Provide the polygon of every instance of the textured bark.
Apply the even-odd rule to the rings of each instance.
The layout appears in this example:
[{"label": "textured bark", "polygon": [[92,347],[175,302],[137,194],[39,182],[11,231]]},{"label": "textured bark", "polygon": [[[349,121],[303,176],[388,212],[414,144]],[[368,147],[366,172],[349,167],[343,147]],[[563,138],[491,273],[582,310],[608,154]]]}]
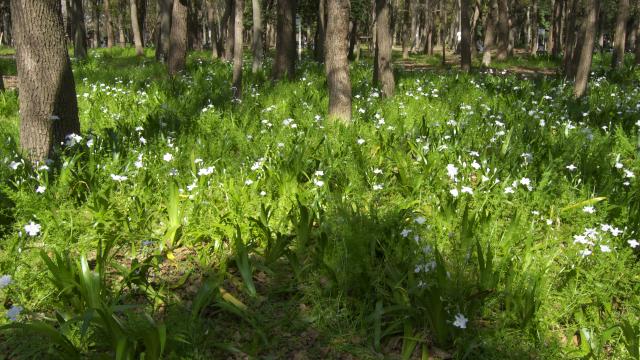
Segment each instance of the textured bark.
[{"label": "textured bark", "polygon": [[160,61],[166,61],[170,50],[171,27],[172,21],[172,16],[173,0],[158,0],[158,12],[159,22],[158,43],[156,49],[156,59]]},{"label": "textured bark", "polygon": [[139,22],[137,0],[130,0],[130,14],[132,30],[134,39],[134,43],[136,51],[136,56],[144,56],[144,50],[142,42],[141,29]]},{"label": "textured bark", "polygon": [[618,11],[615,25],[614,46],[614,50],[612,56],[612,68],[616,69],[621,68],[624,64],[624,59],[626,40],[626,30],[629,13],[629,0],[618,0]]},{"label": "textured bark", "polygon": [[487,14],[486,28],[484,40],[484,49],[482,62],[483,66],[488,67],[491,63],[491,53],[495,48],[495,28],[497,16],[498,9],[497,0],[491,0]]},{"label": "textured bark", "polygon": [[318,19],[316,32],[314,54],[317,61],[320,62],[324,61],[325,53],[325,42],[326,24],[327,18],[326,14],[325,5],[326,0],[318,0]]},{"label": "textured bark", "polygon": [[496,57],[498,60],[502,60],[506,59],[508,55],[509,41],[510,32],[509,29],[509,23],[508,0],[498,0],[498,22],[497,20],[498,49]]},{"label": "textured bark", "polygon": [[235,99],[240,99],[242,96],[242,76],[243,54],[243,18],[244,0],[234,0],[234,48],[233,71],[233,82],[232,80],[233,95]]},{"label": "textured bark", "polygon": [[576,73],[576,78],[574,88],[574,96],[577,98],[581,97],[586,93],[589,74],[591,69],[592,57],[596,34],[598,7],[598,0],[588,0],[587,5],[587,14],[584,28],[585,29],[582,47]]},{"label": "textured bark", "polygon": [[103,4],[105,17],[105,24],[107,35],[107,45],[108,49],[113,47],[115,42],[114,35],[113,25],[112,23],[110,7],[110,0],[103,0]]},{"label": "textured bark", "polygon": [[207,0],[206,5],[207,3],[207,19],[210,31],[211,31],[211,37],[210,41],[212,50],[212,58],[215,59],[219,58],[218,39],[218,28],[216,18],[217,20],[217,7],[212,0]]},{"label": "textured bark", "polygon": [[276,51],[272,72],[273,79],[281,79],[287,77],[292,77],[295,73],[296,48],[295,29],[296,0],[278,0],[277,10]]},{"label": "textured bark", "polygon": [[253,55],[252,70],[253,73],[256,73],[262,69],[263,57],[263,47],[264,47],[262,39],[263,34],[262,23],[262,11],[261,0],[252,0],[253,29],[252,30],[252,51]]},{"label": "textured bark", "polygon": [[461,61],[461,67],[462,71],[468,72],[471,68],[471,26],[469,12],[471,5],[470,0],[462,0],[460,8],[461,30],[461,41],[460,45]]},{"label": "textured bark", "polygon": [[535,56],[537,54],[539,41],[538,34],[538,11],[537,0],[532,0],[531,23],[532,32],[531,37],[531,42],[530,53]]},{"label": "textured bark", "polygon": [[374,63],[374,83],[381,88],[383,97],[389,97],[393,96],[395,88],[395,81],[392,66],[392,44],[391,21],[391,10],[388,0],[376,0],[376,42]]},{"label": "textured bark", "polygon": [[327,0],[327,18],[325,44],[326,53],[325,56],[325,67],[327,78],[329,97],[329,117],[338,120],[345,122],[351,122],[351,84],[349,76],[349,64],[347,56],[349,24],[350,4],[349,0]]},{"label": "textured bark", "polygon": [[86,30],[84,18],[84,14],[82,0],[71,0],[70,8],[72,37],[74,40],[74,57],[80,60],[83,60],[87,58],[87,47]]},{"label": "textured bark", "polygon": [[188,36],[187,31],[187,24],[188,10],[186,5],[179,0],[174,0],[172,14],[172,19],[170,43],[168,58],[168,70],[170,75],[174,76],[185,68]]},{"label": "textured bark", "polygon": [[12,0],[11,5],[16,45],[16,61],[19,79],[20,135],[21,144],[32,161],[40,161],[53,156],[53,147],[64,141],[66,135],[80,132],[75,85],[64,37],[64,28],[61,11],[61,3],[57,0]]}]

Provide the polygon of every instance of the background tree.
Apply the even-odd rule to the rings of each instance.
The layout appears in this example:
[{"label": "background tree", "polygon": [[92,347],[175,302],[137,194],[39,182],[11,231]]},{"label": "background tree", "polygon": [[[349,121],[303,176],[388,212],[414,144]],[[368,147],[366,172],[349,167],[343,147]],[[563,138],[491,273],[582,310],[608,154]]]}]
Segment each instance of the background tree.
[{"label": "background tree", "polygon": [[136,52],[136,56],[143,56],[144,54],[143,42],[142,41],[141,26],[139,22],[140,19],[138,13],[138,7],[137,0],[130,0],[130,12],[131,24]]},{"label": "background tree", "polygon": [[113,25],[111,16],[110,1],[112,0],[103,0],[103,4],[105,17],[105,25],[107,36],[107,46],[108,48],[112,48],[115,42],[114,35]]},{"label": "background tree", "polygon": [[256,73],[262,68],[263,56],[263,43],[262,38],[263,34],[262,23],[262,11],[261,0],[252,0],[252,13],[253,17],[252,40],[252,51],[253,55],[252,72]]},{"label": "background tree", "polygon": [[462,71],[468,72],[471,68],[471,26],[469,14],[470,6],[471,8],[470,0],[461,0],[460,14],[461,24],[461,41],[460,45],[461,61],[461,67]]},{"label": "background tree", "polygon": [[509,24],[509,15],[508,0],[497,0],[498,4],[498,19],[497,23],[498,37],[498,50],[496,55],[497,59],[502,60],[506,59],[508,55],[510,29]]},{"label": "background tree", "polygon": [[34,161],[40,161],[53,156],[53,146],[65,140],[66,135],[80,132],[75,85],[64,36],[64,29],[61,11],[61,2],[57,0],[12,0],[11,5],[16,45],[16,61],[20,86],[19,101],[21,122],[20,127],[20,141],[29,158]]},{"label": "background tree", "polygon": [[392,66],[392,44],[393,40],[391,30],[391,7],[388,0],[376,0],[375,5],[376,19],[375,17],[376,27],[376,41],[374,63],[374,84],[380,86],[382,93],[384,97],[389,97],[393,96],[395,88],[395,81]]},{"label": "background tree", "polygon": [[185,68],[186,62],[186,55],[188,38],[187,27],[188,10],[186,1],[182,0],[173,0],[172,20],[169,51],[168,58],[168,70],[170,75],[174,76]]},{"label": "background tree", "polygon": [[580,52],[579,62],[577,66],[574,89],[574,96],[578,98],[583,96],[586,92],[588,79],[591,68],[592,60],[597,24],[598,4],[598,0],[587,0],[587,11],[584,29],[584,39],[582,42],[582,48]]},{"label": "background tree", "polygon": [[325,8],[326,0],[318,0],[318,8],[317,25],[315,37],[315,42],[314,53],[317,61],[322,62],[325,58],[324,50],[325,52],[325,40],[326,24],[327,18]]},{"label": "background tree", "polygon": [[482,61],[483,66],[487,67],[490,66],[491,60],[491,53],[495,48],[495,27],[497,20],[498,7],[497,0],[490,0],[489,7],[487,11],[486,28],[484,36],[484,49]]},{"label": "background tree", "polygon": [[240,99],[242,95],[242,77],[243,55],[243,24],[244,4],[244,0],[234,0],[234,26],[233,30],[234,36],[234,52],[233,75],[233,95],[235,99]]},{"label": "background tree", "polygon": [[327,10],[327,22],[325,42],[325,68],[327,76],[327,80],[329,96],[329,117],[345,122],[350,122],[351,118],[351,84],[349,74],[348,43],[350,4],[349,0],[326,0]]},{"label": "background tree", "polygon": [[74,57],[80,60],[83,60],[87,58],[87,43],[86,30],[82,0],[71,0],[70,5],[71,32],[74,43]]},{"label": "background tree", "polygon": [[627,23],[629,15],[629,0],[619,0],[618,3],[617,16],[615,25],[614,40],[614,50],[612,56],[612,68],[616,69],[622,67],[624,64],[624,58],[626,42]]},{"label": "background tree", "polygon": [[156,59],[160,61],[165,61],[167,58],[169,53],[170,47],[171,30],[172,18],[173,0],[158,0],[158,10],[159,26],[156,50]]},{"label": "background tree", "polygon": [[285,77],[293,77],[295,72],[296,52],[295,26],[296,4],[296,0],[278,0],[277,9],[276,50],[275,58],[273,63],[272,76],[273,79],[281,79]]}]

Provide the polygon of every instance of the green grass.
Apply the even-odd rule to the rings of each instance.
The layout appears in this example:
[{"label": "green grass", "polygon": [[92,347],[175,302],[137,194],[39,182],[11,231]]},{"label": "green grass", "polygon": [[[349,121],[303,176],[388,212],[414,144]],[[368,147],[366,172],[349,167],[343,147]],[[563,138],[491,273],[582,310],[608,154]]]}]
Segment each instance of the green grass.
[{"label": "green grass", "polygon": [[[0,290],[0,304],[23,307],[15,322],[1,316],[0,355],[23,359],[47,352],[51,358],[96,357],[197,358],[225,357],[240,353],[257,358],[419,358],[428,354],[478,359],[546,358],[633,358],[638,345],[639,283],[638,249],[630,246],[640,223],[637,138],[640,73],[630,68],[612,73],[596,65],[587,100],[572,100],[571,85],[554,76],[528,79],[515,75],[397,70],[397,95],[385,101],[370,84],[371,63],[367,60],[352,65],[354,123],[348,127],[326,121],[326,82],[321,65],[304,59],[295,81],[275,83],[245,68],[243,103],[231,102],[231,64],[209,60],[206,52],[190,54],[186,73],[172,81],[150,53],[137,59],[132,49],[92,50],[88,62],[74,62],[82,133],[46,171],[21,163],[18,147],[17,95],[11,91],[0,95],[0,275],[10,275],[13,283]],[[553,66],[550,59],[528,59],[507,61],[504,66]],[[24,226],[33,221],[42,227],[34,237],[27,234]]]}]

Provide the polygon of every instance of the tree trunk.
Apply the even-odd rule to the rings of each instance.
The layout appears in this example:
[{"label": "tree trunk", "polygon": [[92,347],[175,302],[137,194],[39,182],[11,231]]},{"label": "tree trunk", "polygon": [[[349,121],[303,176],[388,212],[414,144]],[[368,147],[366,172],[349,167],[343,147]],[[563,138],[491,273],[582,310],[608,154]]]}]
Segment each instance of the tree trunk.
[{"label": "tree trunk", "polygon": [[580,55],[579,62],[577,67],[574,91],[574,96],[577,98],[582,97],[586,92],[589,74],[591,69],[592,58],[596,32],[598,8],[598,0],[588,0],[587,5],[587,13],[585,25],[584,40],[582,41],[583,45]]},{"label": "tree trunk", "polygon": [[234,27],[233,31],[234,35],[234,48],[233,71],[233,78],[232,82],[233,94],[234,99],[240,99],[242,96],[242,76],[243,54],[243,24],[244,0],[234,0]]},{"label": "tree trunk", "polygon": [[565,49],[563,63],[565,76],[569,79],[574,79],[575,75],[574,68],[576,70],[577,52],[582,50],[578,48],[576,35],[580,32],[579,30],[580,26],[576,21],[578,5],[578,0],[571,0],[570,6],[566,9],[570,11],[567,14],[568,21],[566,34]]},{"label": "tree trunk", "polygon": [[134,39],[134,43],[137,56],[144,56],[144,50],[142,42],[142,38],[140,28],[138,13],[137,0],[130,0],[130,13],[132,30]]},{"label": "tree trunk", "polygon": [[97,0],[92,0],[92,16],[94,25],[94,29],[93,38],[94,47],[98,48],[101,46],[100,25],[100,9]]},{"label": "tree trunk", "polygon": [[351,22],[349,34],[349,39],[348,58],[351,62],[352,61],[356,59],[356,49],[359,45],[358,32],[358,24],[357,19],[355,19]]},{"label": "tree trunk", "polygon": [[486,28],[484,40],[484,48],[483,55],[482,64],[486,67],[490,66],[491,62],[491,53],[495,48],[495,28],[497,18],[498,8],[497,0],[490,0],[489,8],[487,14]]},{"label": "tree trunk", "polygon": [[110,0],[103,0],[104,11],[105,17],[105,24],[107,35],[107,46],[108,48],[112,48],[114,44],[115,41],[114,36],[113,26],[111,18],[110,5]]},{"label": "tree trunk", "polygon": [[116,19],[117,19],[117,23],[116,25],[118,29],[118,46],[124,48],[126,45],[126,39],[124,25],[124,17],[123,13],[125,12],[123,8],[121,8],[119,13]]},{"label": "tree trunk", "polygon": [[226,0],[227,5],[225,9],[226,20],[225,23],[225,31],[223,35],[225,39],[224,48],[224,59],[227,61],[232,61],[234,53],[234,11],[235,9],[234,4],[234,0]]},{"label": "tree trunk", "polygon": [[411,28],[410,24],[411,20],[411,13],[410,9],[411,5],[411,0],[403,0],[404,4],[403,5],[403,13],[401,26],[402,42],[402,58],[406,60],[409,58],[409,54],[411,38]]},{"label": "tree trunk", "polygon": [[538,27],[539,29],[538,20],[538,11],[537,0],[532,0],[531,29],[532,27],[531,42],[530,53],[534,56],[537,54],[539,41]]},{"label": "tree trunk", "polygon": [[136,0],[137,2],[137,9],[138,21],[142,46],[144,47],[145,43],[146,35],[145,37],[146,30],[146,26],[147,4],[147,0]]},{"label": "tree trunk", "polygon": [[[634,53],[635,57],[634,59],[635,65],[640,65],[640,20],[639,18],[636,24],[637,28],[637,32],[635,46]],[[640,8],[640,1],[638,1],[638,5],[637,3],[638,8]]]},{"label": "tree trunk", "polygon": [[172,16],[173,0],[158,0],[159,25],[158,40],[158,44],[156,48],[156,59],[163,62],[167,60],[170,49],[171,30],[172,22]]},{"label": "tree trunk", "polygon": [[168,70],[170,75],[174,76],[185,68],[186,62],[186,56],[188,37],[187,30],[188,10],[186,5],[180,0],[174,0],[173,4],[170,43],[168,58]]},{"label": "tree trunk", "polygon": [[296,0],[278,0],[277,10],[276,51],[272,72],[273,79],[281,79],[288,76],[292,77],[295,72],[296,49],[295,30],[295,24],[296,4]]},{"label": "tree trunk", "polygon": [[471,21],[471,25],[470,32],[471,30],[470,41],[470,45],[472,54],[477,54],[476,40],[477,42],[477,29],[478,21],[481,16],[481,5],[479,0],[475,0],[474,3],[474,10],[473,15]]},{"label": "tree trunk", "polygon": [[3,32],[2,33],[3,37],[1,43],[8,46],[12,46],[12,26],[10,6],[10,0],[2,0],[0,3],[3,11],[2,16],[2,28]]},{"label": "tree trunk", "polygon": [[614,50],[612,56],[612,68],[617,69],[624,66],[624,59],[626,40],[626,30],[629,13],[629,0],[618,0],[618,11],[615,25],[614,46]]},{"label": "tree trunk", "polygon": [[466,72],[470,71],[471,67],[471,32],[470,25],[471,27],[469,12],[471,5],[470,0],[462,0],[460,8],[461,30],[461,41],[460,45],[461,61],[461,67],[462,71]]},{"label": "tree trunk", "polygon": [[326,0],[328,17],[327,15],[325,46],[326,51],[325,64],[329,96],[329,117],[347,123],[351,121],[351,84],[349,74],[349,64],[347,56],[349,24],[350,4],[349,0]]},{"label": "tree trunk", "polygon": [[499,60],[503,60],[507,58],[508,54],[510,32],[509,23],[508,0],[498,0],[498,20],[497,25],[498,35],[498,49],[496,57]]},{"label": "tree trunk", "polygon": [[252,72],[256,73],[262,69],[263,57],[263,43],[262,38],[263,34],[262,23],[262,12],[261,0],[252,0],[253,27],[252,44],[253,59],[252,68]]},{"label": "tree trunk", "polygon": [[71,20],[72,31],[74,42],[74,57],[79,60],[85,60],[87,57],[87,48],[86,29],[85,25],[83,7],[82,0],[71,0],[71,6],[70,11],[72,22]]},{"label": "tree trunk", "polygon": [[550,42],[549,47],[551,51],[553,57],[558,58],[561,52],[563,43],[562,38],[562,21],[565,4],[565,0],[555,0],[554,8],[553,23],[553,31],[549,38],[554,40]]},{"label": "tree trunk", "polygon": [[218,28],[216,20],[217,16],[217,7],[211,0],[207,0],[207,17],[209,28],[211,33],[210,37],[210,41],[212,50],[212,58],[215,59],[219,58],[220,55],[218,51]]},{"label": "tree trunk", "polygon": [[388,0],[376,0],[376,38],[374,74],[374,83],[381,88],[383,97],[389,97],[393,96],[395,88],[395,81],[392,66],[392,45],[391,22],[391,7]]},{"label": "tree trunk", "polygon": [[75,85],[64,37],[64,28],[61,11],[61,2],[57,0],[13,0],[10,5],[15,29],[16,51],[16,61],[19,79],[20,135],[20,141],[28,156],[33,161],[41,161],[48,157],[53,157],[53,147],[65,140],[66,135],[80,132]]}]

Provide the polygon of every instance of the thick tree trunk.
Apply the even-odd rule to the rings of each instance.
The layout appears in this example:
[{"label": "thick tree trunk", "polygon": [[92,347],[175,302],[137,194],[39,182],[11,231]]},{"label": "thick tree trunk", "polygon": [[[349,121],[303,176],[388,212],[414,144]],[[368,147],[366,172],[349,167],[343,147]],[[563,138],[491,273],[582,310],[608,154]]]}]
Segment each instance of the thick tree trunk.
[{"label": "thick tree trunk", "polygon": [[533,0],[532,3],[531,26],[532,30],[531,37],[531,44],[530,51],[531,55],[535,56],[537,54],[539,41],[538,30],[539,26],[538,21],[538,11],[537,0]]},{"label": "thick tree trunk", "polygon": [[233,71],[233,78],[232,82],[233,94],[234,99],[240,99],[242,96],[242,76],[243,54],[243,26],[244,0],[234,0],[234,48]]},{"label": "thick tree trunk", "polygon": [[253,55],[252,72],[256,73],[262,69],[263,57],[263,43],[262,38],[263,34],[262,21],[262,11],[261,0],[252,0],[253,27],[252,36],[252,49]]},{"label": "thick tree trunk", "polygon": [[325,64],[329,96],[329,117],[347,123],[351,121],[351,84],[349,74],[349,64],[347,56],[349,24],[350,4],[349,0],[326,0],[328,17],[327,15],[325,46],[326,51]]},{"label": "thick tree trunk", "polygon": [[186,56],[188,37],[187,30],[188,10],[186,5],[180,0],[174,0],[173,4],[170,43],[168,58],[168,70],[170,75],[174,76],[185,68],[186,62]]},{"label": "thick tree trunk", "polygon": [[142,42],[142,38],[140,28],[138,13],[137,0],[130,0],[130,13],[132,29],[134,39],[134,43],[136,51],[136,56],[144,56],[144,50]]},{"label": "thick tree trunk", "polygon": [[156,49],[156,59],[163,62],[167,60],[170,49],[171,28],[172,22],[172,16],[173,0],[158,0],[158,12],[159,22],[158,43]]},{"label": "thick tree trunk", "polygon": [[108,49],[113,47],[115,42],[114,35],[113,26],[111,17],[110,6],[110,0],[103,0],[103,4],[105,17],[105,26],[107,34],[107,45]]},{"label": "thick tree trunk", "polygon": [[86,30],[84,18],[84,14],[82,0],[71,0],[71,6],[70,11],[72,22],[71,20],[72,31],[74,42],[74,56],[76,59],[83,60],[87,58],[87,45]]},{"label": "thick tree trunk", "polygon": [[391,21],[391,7],[388,0],[376,0],[376,38],[374,74],[374,83],[381,88],[383,97],[389,97],[393,96],[395,88],[395,82],[392,65],[392,44]]},{"label": "thick tree trunk", "polygon": [[626,40],[626,30],[629,13],[629,0],[618,0],[618,11],[615,25],[614,46],[614,50],[612,56],[612,68],[616,69],[621,68],[624,64],[624,59]]},{"label": "thick tree trunk", "polygon": [[497,0],[490,0],[489,8],[487,14],[486,28],[484,40],[484,49],[482,62],[483,66],[488,67],[491,63],[491,53],[495,48],[495,31],[498,9]]},{"label": "thick tree trunk", "polygon": [[281,79],[285,77],[292,77],[295,72],[296,49],[295,28],[296,0],[278,0],[277,10],[276,51],[272,72],[273,79]]},{"label": "thick tree trunk", "polygon": [[503,60],[507,58],[508,54],[510,33],[509,23],[508,0],[498,0],[498,20],[497,24],[498,36],[498,49],[496,57],[499,60]]},{"label": "thick tree trunk", "polygon": [[584,29],[585,27],[584,37],[581,51],[576,73],[576,77],[574,89],[574,96],[577,98],[582,97],[586,92],[589,74],[591,69],[592,58],[596,32],[598,8],[598,0],[588,0],[587,5],[587,13]]},{"label": "thick tree trunk", "polygon": [[75,85],[64,37],[64,27],[61,12],[61,2],[57,0],[13,0],[10,5],[15,29],[16,51],[16,61],[19,79],[20,133],[21,144],[32,161],[41,161],[48,157],[52,157],[54,146],[64,141],[66,135],[80,132]]},{"label": "thick tree trunk", "polygon": [[469,12],[471,5],[470,0],[462,0],[460,8],[461,30],[461,41],[460,45],[461,61],[461,67],[462,71],[466,72],[470,71],[471,67],[471,26]]}]

